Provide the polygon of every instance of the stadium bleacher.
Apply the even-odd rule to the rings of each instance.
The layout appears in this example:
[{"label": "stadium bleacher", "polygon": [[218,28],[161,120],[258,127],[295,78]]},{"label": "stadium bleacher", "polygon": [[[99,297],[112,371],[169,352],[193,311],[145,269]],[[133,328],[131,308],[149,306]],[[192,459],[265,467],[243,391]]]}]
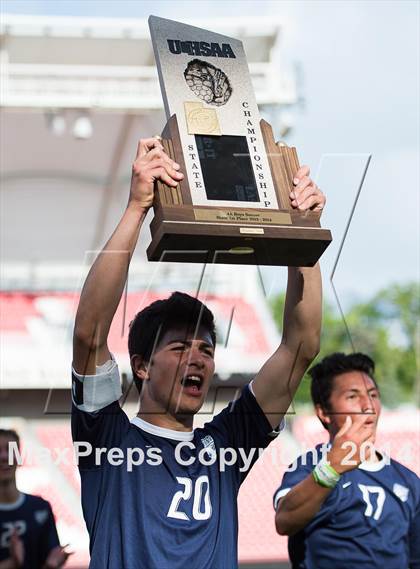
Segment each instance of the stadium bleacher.
[{"label": "stadium bleacher", "polygon": [[[6,349],[0,365],[3,388],[44,388],[47,377],[49,387],[68,388],[72,329],[79,294],[69,292],[32,292],[24,293],[18,292],[0,292],[0,301],[2,308],[2,316],[0,320],[0,331]],[[276,337],[266,325],[267,311],[237,296],[225,294],[208,294],[205,301],[215,313],[221,345],[219,351],[225,349],[225,341],[229,334],[228,357],[219,358],[217,370],[226,379],[233,373],[251,374],[256,371],[273,348]],[[129,373],[130,369],[127,353],[127,336],[129,322],[133,315],[151,302],[169,295],[172,291],[159,291],[131,292],[120,303],[110,331],[109,344],[119,363],[121,372]],[[27,358],[22,358],[22,353],[28,354]],[[32,365],[35,358],[38,365]]]},{"label": "stadium bleacher", "polygon": [[238,503],[239,521],[239,540],[238,545],[240,562],[244,563],[259,562],[263,561],[268,563],[288,560],[287,547],[287,537],[277,535],[274,525],[273,495],[280,483],[286,465],[281,463],[281,456],[278,452],[283,444],[283,437],[279,436],[270,446],[267,450],[267,454],[258,460],[245,480],[240,490]]},{"label": "stadium bleacher", "polygon": [[72,445],[72,441],[69,421],[65,424],[59,425],[55,425],[53,429],[49,426],[42,424],[37,427],[36,432],[38,438],[45,448],[71,449],[71,452],[68,452],[65,457],[66,460],[57,460],[57,466],[64,476],[67,481],[72,487],[76,493],[80,494],[80,478],[73,458]]}]

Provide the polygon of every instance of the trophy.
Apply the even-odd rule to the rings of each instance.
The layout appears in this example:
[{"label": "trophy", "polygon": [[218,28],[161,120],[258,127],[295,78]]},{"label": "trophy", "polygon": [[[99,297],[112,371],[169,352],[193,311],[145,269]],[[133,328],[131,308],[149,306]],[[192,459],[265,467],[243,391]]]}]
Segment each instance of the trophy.
[{"label": "trophy", "polygon": [[147,250],[148,260],[156,261],[303,266],[313,266],[331,241],[330,231],[320,227],[319,212],[300,212],[291,208],[289,195],[293,187],[293,178],[299,167],[296,149],[275,143],[271,126],[260,118],[242,42],[236,39],[170,20],[151,16],[149,23],[167,121],[162,134],[162,143],[168,155],[180,165],[185,178],[174,189],[159,181],[155,192],[154,217],[150,225],[152,240]]}]

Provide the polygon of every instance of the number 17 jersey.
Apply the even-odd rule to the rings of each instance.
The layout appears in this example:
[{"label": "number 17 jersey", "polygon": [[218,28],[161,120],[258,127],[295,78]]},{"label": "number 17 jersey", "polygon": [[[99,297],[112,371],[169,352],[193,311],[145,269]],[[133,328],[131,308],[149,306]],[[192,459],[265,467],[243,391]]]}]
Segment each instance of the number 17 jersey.
[{"label": "number 17 jersey", "polygon": [[[358,468],[344,473],[317,513],[304,529],[289,537],[288,546],[293,569],[409,569],[420,569],[420,482],[415,473],[389,457],[383,454],[379,462],[363,462]],[[315,449],[297,459],[286,471],[280,487],[274,495],[274,506],[276,510],[279,500],[300,482],[310,475],[314,467],[324,456],[329,447],[318,445]]]}]

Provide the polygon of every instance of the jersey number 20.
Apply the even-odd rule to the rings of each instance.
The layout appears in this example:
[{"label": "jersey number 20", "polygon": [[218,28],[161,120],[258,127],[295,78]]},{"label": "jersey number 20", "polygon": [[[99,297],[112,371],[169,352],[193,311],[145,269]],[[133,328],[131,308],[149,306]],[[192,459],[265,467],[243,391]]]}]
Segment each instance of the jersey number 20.
[{"label": "jersey number 20", "polygon": [[190,478],[182,477],[176,477],[176,479],[183,489],[176,492],[173,497],[168,511],[167,516],[173,518],[183,520],[190,520],[189,516],[182,510],[181,502],[193,499],[192,511],[192,515],[195,520],[205,520],[210,518],[212,511],[209,490],[209,481],[208,476],[202,475],[197,478],[193,487],[193,482]]}]

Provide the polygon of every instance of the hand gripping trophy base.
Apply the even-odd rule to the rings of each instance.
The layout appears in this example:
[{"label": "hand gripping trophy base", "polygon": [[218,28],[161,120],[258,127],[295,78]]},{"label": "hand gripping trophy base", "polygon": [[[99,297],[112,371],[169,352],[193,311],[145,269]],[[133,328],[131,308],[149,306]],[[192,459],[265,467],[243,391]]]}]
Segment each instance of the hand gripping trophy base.
[{"label": "hand gripping trophy base", "polygon": [[[184,262],[289,266],[314,266],[332,239],[330,231],[320,227],[319,212],[300,212],[291,208],[289,194],[293,186],[293,177],[299,167],[295,148],[275,144],[271,126],[262,119],[260,123],[280,209],[276,210],[239,208],[232,206],[193,206],[187,175],[175,189],[157,181],[154,206],[154,218],[150,225],[152,240],[147,250],[147,258],[151,261]],[[186,172],[176,117],[174,114],[169,120],[162,134],[162,143],[166,151],[181,167],[181,171]]]}]

